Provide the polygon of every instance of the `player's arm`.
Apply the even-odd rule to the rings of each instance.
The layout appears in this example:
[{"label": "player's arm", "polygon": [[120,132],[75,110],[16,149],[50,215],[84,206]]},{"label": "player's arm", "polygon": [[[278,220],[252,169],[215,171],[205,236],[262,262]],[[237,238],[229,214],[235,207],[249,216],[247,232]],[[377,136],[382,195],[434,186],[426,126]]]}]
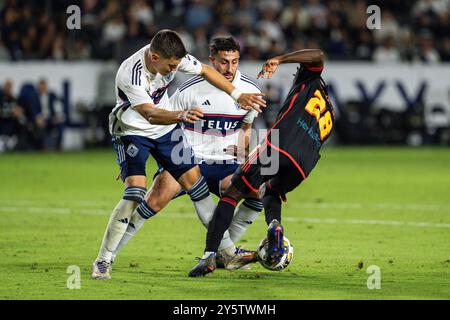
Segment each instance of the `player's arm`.
[{"label": "player's arm", "polygon": [[249,152],[249,148],[251,135],[252,123],[243,123],[240,130],[238,138],[238,153],[237,151],[238,160],[243,161],[245,161],[245,158],[248,156]]},{"label": "player's arm", "polygon": [[303,64],[307,67],[321,68],[324,64],[325,59],[325,55],[323,51],[319,49],[304,49],[278,56],[272,58],[267,60],[263,65],[261,70],[256,78],[264,78],[267,72],[267,79],[270,79],[277,68],[279,64],[292,63],[299,63]]},{"label": "player's arm", "polygon": [[234,100],[237,101],[244,110],[248,110],[252,108],[256,110],[257,112],[261,112],[260,107],[265,107],[266,103],[264,99],[262,99],[263,93],[242,93],[236,88],[224,77],[217,71],[213,68],[205,64],[202,64],[202,69],[201,74],[209,83],[233,97]]},{"label": "player's arm", "polygon": [[232,155],[237,158],[237,161],[244,162],[249,153],[249,148],[251,135],[252,123],[243,123],[239,131],[238,136],[238,140],[237,145],[229,145],[224,151],[228,154]]},{"label": "player's arm", "polygon": [[160,125],[168,125],[180,122],[186,122],[193,123],[203,116],[202,110],[198,108],[193,108],[189,110],[166,110],[155,106],[147,93],[142,87],[135,85],[131,85],[119,77],[118,85],[118,89],[121,90],[130,104],[130,107],[136,111],[150,123]]},{"label": "player's arm", "polygon": [[196,107],[188,110],[182,111],[170,111],[162,109],[156,107],[150,103],[146,103],[135,106],[134,109],[150,123],[158,125],[168,125],[180,122],[185,122],[194,123],[199,120],[203,117],[203,113],[201,109]]}]

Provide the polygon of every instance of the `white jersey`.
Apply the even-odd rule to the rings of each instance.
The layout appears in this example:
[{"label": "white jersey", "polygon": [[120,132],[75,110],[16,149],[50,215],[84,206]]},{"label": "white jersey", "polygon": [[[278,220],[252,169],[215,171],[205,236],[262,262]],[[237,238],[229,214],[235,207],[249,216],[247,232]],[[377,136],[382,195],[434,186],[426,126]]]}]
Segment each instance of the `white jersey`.
[{"label": "white jersey", "polygon": [[[188,80],[179,87],[170,99],[170,105],[177,110],[187,110],[193,107],[199,107],[203,110],[204,116],[202,120],[198,121],[194,124],[184,123],[185,134],[189,144],[192,146],[196,157],[207,160],[220,161],[231,160],[235,157],[224,153],[223,149],[230,145],[237,145],[239,129],[243,123],[252,123],[258,113],[252,109],[248,111],[241,109],[238,103],[226,93],[208,83],[202,76],[197,76]],[[249,77],[237,71],[232,84],[242,92],[249,93],[259,93],[261,91],[257,84]]]},{"label": "white jersey", "polygon": [[147,45],[131,56],[121,64],[117,73],[115,82],[116,86],[115,90],[116,94],[116,105],[109,116],[109,121],[110,133],[113,135],[135,135],[144,136],[153,139],[160,137],[173,129],[176,125],[155,125],[151,124],[134,109],[135,106],[147,103],[154,104],[157,108],[169,109],[169,101],[167,90],[170,84],[175,77],[177,71],[188,74],[199,75],[202,69],[201,64],[197,59],[189,54],[182,58],[177,70],[172,72],[165,76],[151,73],[146,67],[144,56],[147,49],[151,46]]}]

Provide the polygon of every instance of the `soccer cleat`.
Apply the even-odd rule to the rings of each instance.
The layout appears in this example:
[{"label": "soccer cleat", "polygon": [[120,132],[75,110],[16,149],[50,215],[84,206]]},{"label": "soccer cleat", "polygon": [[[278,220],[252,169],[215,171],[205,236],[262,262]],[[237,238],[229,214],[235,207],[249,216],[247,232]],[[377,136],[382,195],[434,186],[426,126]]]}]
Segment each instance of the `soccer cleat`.
[{"label": "soccer cleat", "polygon": [[216,268],[216,258],[215,253],[211,253],[208,257],[204,259],[198,258],[198,262],[196,266],[188,273],[189,277],[202,277],[209,273],[213,272]]},{"label": "soccer cleat", "polygon": [[223,268],[229,270],[235,270],[240,269],[242,270],[251,268],[250,264],[258,261],[257,252],[243,249],[237,246],[234,253],[235,254],[231,255],[225,253],[225,252],[217,257],[221,257]]},{"label": "soccer cleat", "polygon": [[111,263],[107,262],[108,261],[96,259],[93,264],[92,278],[98,280],[110,280],[111,278]]},{"label": "soccer cleat", "polygon": [[284,229],[280,223],[275,219],[273,219],[268,228],[267,239],[268,239],[268,243],[267,258],[269,262],[279,262],[280,258],[285,254],[285,249],[283,243],[283,239]]}]

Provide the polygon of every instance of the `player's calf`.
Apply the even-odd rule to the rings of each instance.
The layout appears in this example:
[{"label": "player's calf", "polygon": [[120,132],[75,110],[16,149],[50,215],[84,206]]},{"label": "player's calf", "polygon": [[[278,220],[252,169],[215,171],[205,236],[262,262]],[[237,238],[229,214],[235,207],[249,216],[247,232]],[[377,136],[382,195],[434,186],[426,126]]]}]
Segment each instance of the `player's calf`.
[{"label": "player's calf", "polygon": [[269,225],[267,234],[268,244],[268,261],[276,262],[282,257],[285,252],[284,246],[283,245],[284,229],[278,221],[274,219]]},{"label": "player's calf", "polygon": [[143,199],[147,188],[130,186],[126,188],[123,198],[121,199],[112,212],[107,226],[97,258],[93,264],[92,278],[97,279],[111,279],[111,262],[114,252],[118,246],[129,224],[131,216],[134,210]]}]

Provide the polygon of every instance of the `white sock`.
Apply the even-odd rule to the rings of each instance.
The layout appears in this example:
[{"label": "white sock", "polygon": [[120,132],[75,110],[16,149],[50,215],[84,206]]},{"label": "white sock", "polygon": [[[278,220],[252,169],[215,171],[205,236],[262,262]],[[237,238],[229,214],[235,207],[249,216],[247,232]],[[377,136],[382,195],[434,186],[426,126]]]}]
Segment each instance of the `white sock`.
[{"label": "white sock", "polygon": [[[203,225],[207,228],[209,223],[212,219],[216,206],[211,196],[206,182],[202,176],[193,186],[187,193],[190,197],[193,202],[195,208],[198,216]],[[225,242],[224,241],[224,246],[228,247],[233,244],[230,239],[229,231],[226,231],[223,238]]]},{"label": "white sock", "polygon": [[115,260],[115,258],[119,252],[137,232],[142,226],[147,219],[155,215],[157,212],[150,207],[144,200],[139,205],[133,212],[128,225],[126,231],[123,235],[117,247],[112,256],[112,260]]},{"label": "white sock", "polygon": [[129,223],[126,230],[115,251],[113,252],[112,257],[112,261],[114,261],[117,255],[121,250],[138,231],[143,225],[145,221],[147,221],[148,220],[144,218],[136,211],[138,210],[134,210]]},{"label": "white sock", "polygon": [[193,203],[196,210],[198,216],[203,225],[207,228],[209,223],[213,216],[216,205],[213,200],[209,192],[208,185],[202,175],[195,184],[190,188],[192,189],[185,191],[190,197]]},{"label": "white sock", "polygon": [[220,243],[218,250],[218,252],[220,252],[231,247],[233,247],[233,254],[235,249],[236,248],[232,239],[231,238],[229,230],[226,230]]},{"label": "white sock", "polygon": [[198,217],[203,225],[208,229],[208,225],[211,220],[213,216],[216,205],[213,200],[211,196],[209,194],[209,196],[199,201],[193,201],[194,206]]},{"label": "white sock", "polygon": [[226,247],[224,242],[222,239],[221,246],[220,248],[219,246],[218,253],[224,258],[230,258],[234,256],[236,251],[236,247],[234,243],[230,240],[231,244],[230,246]]},{"label": "white sock", "polygon": [[202,259],[205,259],[209,257],[211,255],[209,254],[214,254],[215,257],[216,255],[216,253],[215,252],[211,252],[208,251],[204,252],[204,253],[202,257]]},{"label": "white sock", "polygon": [[247,199],[242,203],[240,204],[235,213],[234,217],[230,226],[228,230],[230,235],[230,240],[234,243],[238,242],[244,234],[248,228],[258,216],[262,209],[262,202],[259,200],[251,199]]},{"label": "white sock", "polygon": [[98,255],[98,258],[110,262],[112,257],[113,252],[117,247],[127,228],[129,221],[134,210],[137,206],[137,202],[129,200],[121,199],[112,212],[108,223]]}]

